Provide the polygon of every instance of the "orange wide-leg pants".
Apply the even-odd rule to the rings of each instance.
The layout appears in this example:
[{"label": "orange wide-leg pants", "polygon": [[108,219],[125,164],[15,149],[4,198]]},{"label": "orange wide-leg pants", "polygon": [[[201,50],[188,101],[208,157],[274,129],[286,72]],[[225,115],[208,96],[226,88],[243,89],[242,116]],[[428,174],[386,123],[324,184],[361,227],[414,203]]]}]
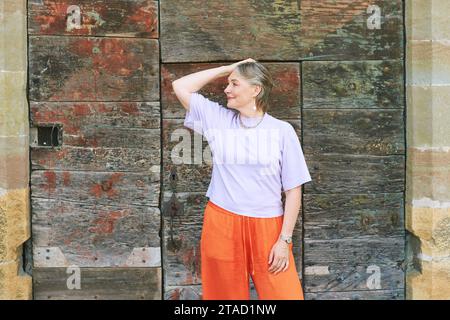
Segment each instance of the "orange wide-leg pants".
[{"label": "orange wide-leg pants", "polygon": [[202,300],[250,300],[249,276],[251,276],[260,300],[304,300],[303,292],[296,268],[292,250],[293,244],[289,244],[289,268],[285,271],[281,271],[277,274],[270,273],[268,263],[270,251],[277,240],[282,229],[283,216],[268,218],[262,218],[250,217],[233,213],[219,206],[209,200],[204,211],[203,225],[201,237],[201,274],[203,295]]}]

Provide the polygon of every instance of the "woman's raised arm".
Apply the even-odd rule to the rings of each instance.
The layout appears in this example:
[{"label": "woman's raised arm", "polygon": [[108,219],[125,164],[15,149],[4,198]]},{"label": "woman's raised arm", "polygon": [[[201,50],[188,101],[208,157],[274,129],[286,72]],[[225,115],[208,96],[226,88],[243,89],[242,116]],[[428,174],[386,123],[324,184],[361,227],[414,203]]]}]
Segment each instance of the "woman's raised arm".
[{"label": "woman's raised arm", "polygon": [[196,92],[208,83],[214,80],[228,75],[241,63],[250,61],[255,62],[250,58],[245,60],[237,62],[233,64],[204,70],[189,74],[173,81],[172,84],[173,89],[177,97],[185,109],[189,112],[189,105],[191,93]]}]

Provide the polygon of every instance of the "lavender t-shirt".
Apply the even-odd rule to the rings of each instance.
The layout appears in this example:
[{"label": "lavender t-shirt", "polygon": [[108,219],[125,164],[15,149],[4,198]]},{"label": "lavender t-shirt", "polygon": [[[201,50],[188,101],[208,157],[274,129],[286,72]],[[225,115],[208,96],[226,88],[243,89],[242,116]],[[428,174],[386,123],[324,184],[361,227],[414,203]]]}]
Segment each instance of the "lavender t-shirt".
[{"label": "lavender t-shirt", "polygon": [[[227,210],[240,215],[265,218],[280,216],[284,214],[280,192],[288,190],[312,180],[307,167],[298,137],[292,125],[288,122],[277,119],[266,113],[257,128],[243,129],[235,112],[222,106],[218,103],[210,100],[197,92],[193,92],[190,99],[190,110],[186,114],[184,125],[205,137],[211,149],[213,167],[211,180],[206,195],[210,201]],[[243,117],[242,120],[246,126],[253,126],[262,118],[249,118]]]}]

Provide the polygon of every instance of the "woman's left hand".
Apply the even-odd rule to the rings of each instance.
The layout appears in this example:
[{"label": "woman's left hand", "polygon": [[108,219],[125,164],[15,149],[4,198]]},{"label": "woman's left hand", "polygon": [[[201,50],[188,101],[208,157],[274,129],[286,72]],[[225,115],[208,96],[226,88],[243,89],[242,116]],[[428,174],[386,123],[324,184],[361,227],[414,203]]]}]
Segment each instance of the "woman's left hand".
[{"label": "woman's left hand", "polygon": [[287,270],[289,263],[289,245],[284,241],[279,238],[273,246],[270,253],[268,262],[270,266],[269,267],[269,272],[274,272],[274,274],[278,274],[279,272]]}]

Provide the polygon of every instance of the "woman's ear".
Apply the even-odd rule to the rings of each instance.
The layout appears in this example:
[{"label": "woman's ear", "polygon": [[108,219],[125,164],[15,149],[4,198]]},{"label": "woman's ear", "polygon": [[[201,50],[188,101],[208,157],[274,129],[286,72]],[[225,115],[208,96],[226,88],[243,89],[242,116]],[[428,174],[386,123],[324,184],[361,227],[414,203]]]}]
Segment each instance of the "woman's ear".
[{"label": "woman's ear", "polygon": [[255,89],[254,90],[256,94],[254,97],[256,98],[256,96],[258,96],[262,89],[263,88],[259,85],[255,85]]}]

